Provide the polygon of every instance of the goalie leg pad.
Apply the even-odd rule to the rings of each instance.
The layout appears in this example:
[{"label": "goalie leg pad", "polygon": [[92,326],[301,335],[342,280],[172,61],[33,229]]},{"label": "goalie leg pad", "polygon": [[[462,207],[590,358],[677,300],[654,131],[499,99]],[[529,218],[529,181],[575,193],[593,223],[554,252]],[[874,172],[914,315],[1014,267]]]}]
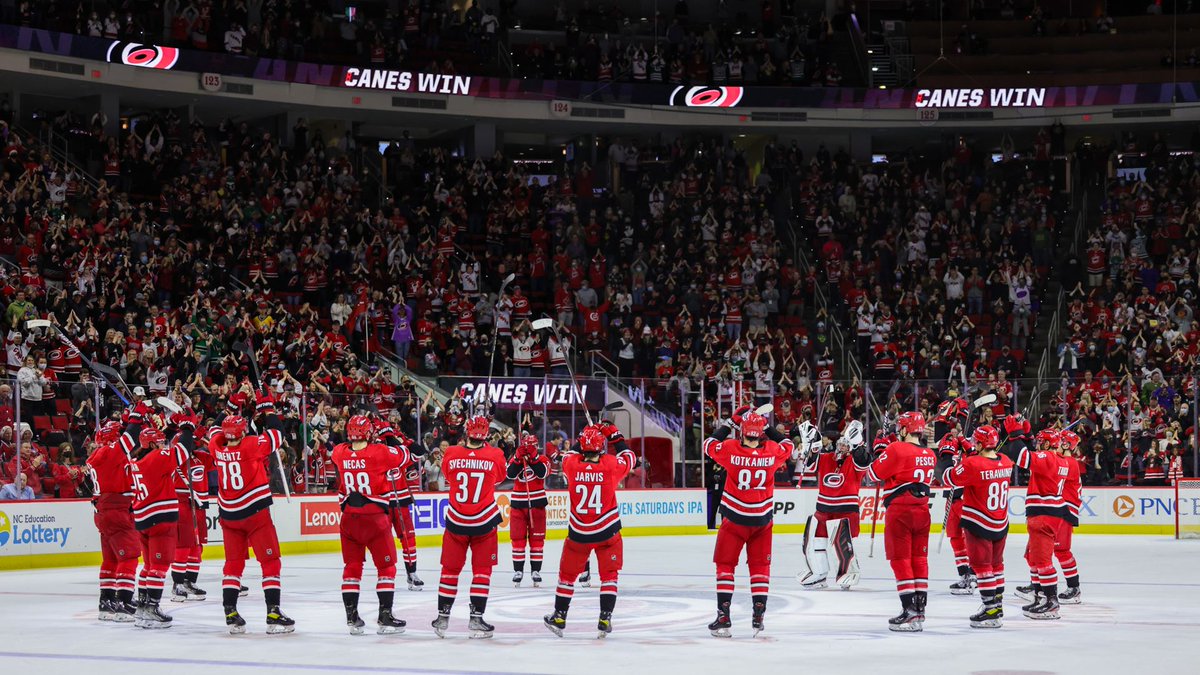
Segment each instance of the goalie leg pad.
[{"label": "goalie leg pad", "polygon": [[860,570],[853,547],[853,539],[850,531],[849,522],[845,519],[827,521],[827,527],[829,536],[828,557],[829,568],[835,571],[836,582],[845,589],[857,584],[860,578]]},{"label": "goalie leg pad", "polygon": [[827,554],[827,537],[818,536],[817,528],[819,524],[814,517],[810,515],[806,525],[804,543],[804,558],[807,569],[800,575],[800,582],[807,588],[824,588],[829,570],[829,564]]}]

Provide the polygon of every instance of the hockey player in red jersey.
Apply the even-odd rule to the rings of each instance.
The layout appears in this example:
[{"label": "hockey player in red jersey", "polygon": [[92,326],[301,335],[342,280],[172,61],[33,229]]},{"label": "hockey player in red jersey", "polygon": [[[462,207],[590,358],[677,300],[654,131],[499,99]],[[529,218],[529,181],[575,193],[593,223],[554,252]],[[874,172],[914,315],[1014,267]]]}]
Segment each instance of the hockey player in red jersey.
[{"label": "hockey player in red jersey", "polygon": [[502,451],[486,442],[491,429],[488,418],[478,415],[468,419],[465,424],[465,442],[461,445],[453,445],[445,450],[441,465],[442,474],[449,488],[449,502],[446,512],[441,561],[442,565],[438,596],[438,617],[431,623],[438,637],[444,637],[448,626],[449,616],[457,594],[458,580],[469,551],[473,576],[470,591],[470,639],[484,639],[492,637],[495,627],[482,620],[488,598],[491,572],[497,560],[497,528],[503,520],[495,499],[495,486],[506,479],[506,461]]},{"label": "hockey player in red jersey", "polygon": [[[196,586],[204,546],[207,542],[207,520],[208,472],[212,467],[212,460],[207,448],[193,443],[185,462],[175,474],[174,481],[179,510],[175,558],[171,568],[172,582],[172,602],[205,601],[207,593]],[[186,420],[195,437],[204,437],[198,428],[199,419],[190,413],[185,415],[177,415],[173,421]]]},{"label": "hockey player in red jersey", "polygon": [[980,610],[970,617],[970,626],[977,628],[1001,628],[1003,616],[1004,569],[1003,554],[1008,532],[1008,489],[1014,464],[1007,456],[998,454],[999,432],[988,424],[976,429],[973,434],[975,452],[962,457],[958,464],[944,473],[943,484],[962,491],[962,524],[971,566],[977,575],[978,587],[983,604]]},{"label": "hockey player in red jersey", "polygon": [[735,413],[734,421],[740,428],[741,440],[730,438],[730,423],[721,424],[704,443],[705,454],[726,470],[726,476],[720,507],[723,519],[717,535],[714,554],[716,569],[717,617],[708,627],[714,637],[731,637],[730,609],[734,590],[734,574],[742,549],[746,548],[752,599],[752,627],[756,635],[763,630],[766,605],[768,600],[773,528],[775,472],[793,457],[793,442],[771,427],[763,416],[753,412],[741,412]]},{"label": "hockey player in red jersey", "polygon": [[136,626],[149,629],[170,627],[173,618],[159,611],[167,572],[174,558],[177,539],[178,504],[175,496],[173,474],[188,461],[186,446],[192,443],[191,430],[181,432],[182,440],[169,445],[163,433],[152,422],[140,430],[138,457],[131,465],[131,480],[135,494],[133,500],[133,519],[141,541],[143,567],[139,575],[139,602],[135,618]]},{"label": "hockey player in red jersey", "polygon": [[1061,521],[1065,521],[1069,512],[1063,497],[1063,493],[1069,470],[1066,462],[1056,451],[1059,444],[1059,431],[1045,430],[1038,434],[1039,448],[1033,451],[1023,447],[1018,457],[1017,465],[1030,472],[1026,496],[1026,518],[1029,537],[1025,556],[1031,571],[1031,587],[1017,588],[1017,595],[1032,601],[1021,609],[1027,617],[1037,620],[1053,620],[1059,618],[1059,603],[1057,589],[1057,574],[1053,561],[1055,542]]},{"label": "hockey player in red jersey", "polygon": [[294,632],[295,622],[280,611],[281,588],[280,579],[281,565],[278,538],[269,508],[273,502],[268,473],[270,454],[282,452],[283,438],[274,419],[275,426],[258,435],[248,435],[248,421],[239,415],[230,415],[221,420],[221,432],[210,440],[209,449],[218,472],[218,502],[226,559],[223,572],[222,601],[227,625],[232,634],[246,633],[246,623],[237,609],[242,577],[251,547],[262,570],[262,586],[267,607],[267,634]]},{"label": "hockey player in red jersey", "polygon": [[889,630],[901,632],[917,632],[922,630],[927,597],[928,577],[928,542],[930,526],[929,495],[937,461],[933,451],[918,444],[925,427],[925,418],[920,412],[907,412],[900,415],[896,423],[902,440],[890,443],[874,462],[868,471],[869,478],[883,483],[883,502],[886,509],[884,537],[886,554],[895,575],[902,608],[901,614],[889,620]]},{"label": "hockey player in red jersey", "polygon": [[339,527],[343,563],[342,595],[347,621],[351,634],[363,634],[365,624],[357,611],[366,551],[370,551],[377,573],[376,591],[379,603],[377,622],[379,634],[403,633],[406,623],[394,617],[393,612],[397,566],[396,546],[388,513],[391,508],[390,497],[396,481],[402,479],[401,472],[411,459],[403,446],[395,447],[370,442],[374,431],[372,421],[364,415],[356,415],[348,420],[346,427],[347,442],[336,445],[331,456],[338,473],[338,497],[342,515]]},{"label": "hockey player in red jersey", "polygon": [[856,420],[848,424],[835,444],[822,445],[806,455],[807,462],[815,467],[818,485],[818,493],[815,511],[806,524],[803,550],[806,569],[798,575],[804,588],[811,590],[826,587],[828,571],[833,570],[835,582],[845,590],[856,584],[860,575],[859,566],[854,554],[853,541],[860,531],[859,492],[862,477],[871,462],[872,454],[864,439],[862,423]]},{"label": "hockey player in red jersey", "polygon": [[1067,473],[1063,491],[1063,497],[1068,509],[1067,517],[1059,522],[1055,540],[1054,554],[1060,566],[1067,589],[1058,596],[1060,604],[1078,604],[1082,602],[1077,562],[1072,552],[1072,541],[1073,529],[1079,525],[1079,512],[1082,503],[1080,465],[1075,459],[1073,454],[1080,441],[1080,437],[1069,429],[1059,433],[1058,449],[1067,464]]},{"label": "hockey player in red jersey", "polygon": [[[544,616],[544,625],[558,636],[562,636],[574,591],[574,584],[594,551],[596,556],[600,581],[600,611],[597,627],[599,639],[612,632],[612,616],[617,598],[619,573],[623,564],[623,542],[616,494],[618,487],[636,465],[637,460],[626,444],[616,426],[609,422],[584,427],[579,436],[579,453],[568,454],[563,460],[563,475],[566,480],[569,499],[568,532],[560,561],[554,613]],[[615,456],[605,452],[610,442],[618,452]]]},{"label": "hockey player in red jersey", "polygon": [[527,547],[528,549],[532,583],[537,588],[542,582],[541,572],[546,534],[546,511],[548,500],[545,489],[545,479],[549,472],[550,459],[539,452],[537,438],[531,434],[525,434],[508,463],[506,476],[514,482],[510,498],[509,532],[512,545],[512,558],[514,571],[513,584],[519,587],[523,578]]},{"label": "hockey player in red jersey", "polygon": [[134,582],[141,545],[132,517],[131,509],[134,494],[131,481],[130,458],[124,443],[120,423],[107,422],[96,434],[95,447],[87,462],[94,490],[93,503],[96,510],[94,520],[100,535],[102,560],[99,577],[100,590],[99,619],[103,621],[134,622],[135,608],[133,604]]},{"label": "hockey player in red jersey", "polygon": [[422,445],[404,437],[392,424],[383,420],[378,420],[375,424],[375,436],[378,442],[393,448],[402,449],[410,459],[409,464],[401,469],[400,475],[394,482],[394,488],[391,493],[389,516],[396,538],[400,539],[408,590],[419,591],[423,589],[424,583],[418,576],[416,566],[417,560],[416,537],[412,516],[413,492],[420,490],[420,474],[419,467],[420,457],[425,454],[425,449]]},{"label": "hockey player in red jersey", "polygon": [[[970,564],[965,535],[961,525],[963,505],[962,496],[963,488],[952,488],[943,492],[947,499],[946,528],[945,535],[950,541],[954,556],[956,569],[960,579],[949,586],[952,595],[971,595],[977,586],[978,579]],[[939,468],[943,468],[941,476],[964,457],[976,451],[974,441],[957,433],[955,427],[941,438],[939,445]],[[947,455],[953,459],[950,466],[942,467],[943,460]]]}]

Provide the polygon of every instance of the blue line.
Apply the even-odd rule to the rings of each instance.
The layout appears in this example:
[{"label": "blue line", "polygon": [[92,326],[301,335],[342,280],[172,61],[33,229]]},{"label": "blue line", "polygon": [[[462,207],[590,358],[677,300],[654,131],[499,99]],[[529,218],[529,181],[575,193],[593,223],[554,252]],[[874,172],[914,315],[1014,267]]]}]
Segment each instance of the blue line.
[{"label": "blue line", "polygon": [[342,665],[300,664],[292,663],[269,663],[245,661],[226,661],[195,659],[181,659],[95,655],[56,654],[15,652],[0,652],[0,658],[17,658],[51,660],[92,661],[103,661],[121,663],[180,665],[251,668],[274,670],[290,669],[295,670],[356,672],[373,673],[391,673],[407,675],[514,675],[510,673],[496,671],[466,670],[440,670]]}]

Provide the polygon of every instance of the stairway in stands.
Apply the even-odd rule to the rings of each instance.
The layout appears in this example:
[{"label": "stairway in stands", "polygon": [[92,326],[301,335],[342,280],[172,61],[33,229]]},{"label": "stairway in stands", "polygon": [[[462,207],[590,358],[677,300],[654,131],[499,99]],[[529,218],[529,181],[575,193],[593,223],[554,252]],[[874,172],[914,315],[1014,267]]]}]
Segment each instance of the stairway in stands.
[{"label": "stairway in stands", "polygon": [[[1074,285],[1074,280],[1067,277],[1071,272],[1070,259],[1080,260],[1083,253],[1081,242],[1084,234],[1097,216],[1094,206],[1101,196],[1094,186],[1078,186],[1078,191],[1073,197],[1070,209],[1059,221],[1054,242],[1054,261],[1047,280],[1039,296],[1041,303],[1036,329],[1033,333],[1024,370],[1015,376],[1023,380],[1018,405],[1023,412],[1029,407],[1038,385],[1052,383],[1058,372],[1057,346],[1063,339],[1062,332],[1066,323],[1065,315],[1069,292]],[[1041,393],[1039,404],[1043,406],[1050,393]]]}]

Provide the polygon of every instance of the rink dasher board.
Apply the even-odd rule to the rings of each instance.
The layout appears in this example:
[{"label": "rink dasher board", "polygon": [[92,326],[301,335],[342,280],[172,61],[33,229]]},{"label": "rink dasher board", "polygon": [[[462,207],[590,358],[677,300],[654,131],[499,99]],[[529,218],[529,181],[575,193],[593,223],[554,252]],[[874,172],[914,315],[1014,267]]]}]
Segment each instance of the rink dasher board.
[{"label": "rink dasher board", "polygon": [[[0,501],[0,570],[93,565],[100,561],[100,543],[90,500]],[[1079,534],[1174,534],[1176,504],[1173,488],[1112,488],[1087,488],[1081,508]],[[655,490],[621,490],[619,497],[624,536],[708,535],[709,494],[704,489],[659,489]],[[297,495],[289,502],[277,497],[272,509],[283,555],[339,551],[338,528],[340,513],[335,495]],[[775,531],[781,534],[802,534],[807,517],[815,510],[816,488],[776,490]],[[419,547],[439,546],[449,497],[445,492],[416,494],[412,513]],[[550,490],[547,517],[547,538],[566,538],[567,492]],[[223,557],[222,535],[214,506],[205,513],[209,538],[205,556],[210,559]],[[1025,533],[1024,518],[1025,489],[1012,487],[1008,496],[1012,532]],[[875,489],[863,489],[859,501],[862,537],[868,537],[875,511]],[[503,492],[496,497],[503,517],[499,538],[507,543],[511,493]],[[938,532],[945,505],[941,490],[934,493],[930,506],[934,532]],[[1181,516],[1200,520],[1200,496],[1180,500]],[[886,513],[880,511],[877,528],[881,533],[885,526]]]}]

